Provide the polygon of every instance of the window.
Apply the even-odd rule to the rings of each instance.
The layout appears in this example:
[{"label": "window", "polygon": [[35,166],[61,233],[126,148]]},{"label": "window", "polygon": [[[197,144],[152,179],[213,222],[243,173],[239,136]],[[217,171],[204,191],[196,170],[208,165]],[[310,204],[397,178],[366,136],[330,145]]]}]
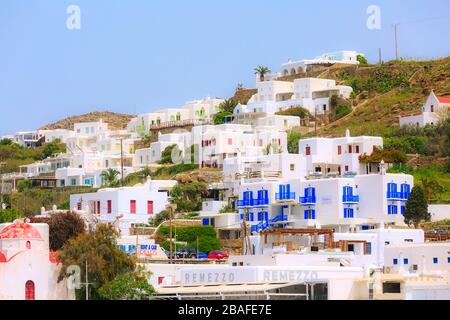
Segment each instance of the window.
[{"label": "window", "polygon": [[97,209],[96,213],[98,214],[102,213],[100,212],[101,208],[100,201],[97,201]]},{"label": "window", "polygon": [[339,145],[338,148],[338,155],[341,155],[342,153],[342,146]]},{"label": "window", "polygon": [[408,265],[409,263],[409,259],[408,258],[404,258],[403,261],[404,265]]},{"label": "window", "polygon": [[371,255],[371,247],[372,249],[371,244],[370,242],[366,242],[365,247],[366,255]]},{"label": "window", "polygon": [[82,204],[83,203],[79,202],[77,204],[77,210],[82,210]]},{"label": "window", "polygon": [[107,213],[110,214],[112,213],[112,200],[108,200],[107,203]]},{"label": "window", "polygon": [[33,281],[29,280],[28,280],[25,285],[25,300],[35,300],[35,285]]},{"label": "window", "polygon": [[294,171],[295,169],[295,164],[290,164],[290,171]]},{"label": "window", "polygon": [[449,264],[450,262],[450,258],[449,256],[447,260],[448,262]]},{"label": "window", "polygon": [[438,259],[439,258],[435,257],[433,259],[433,264],[438,264]]},{"label": "window", "polygon": [[393,265],[397,265],[398,263],[398,259],[393,259]]},{"label": "window", "polygon": [[228,138],[228,145],[232,145],[233,141],[232,143],[232,138]]},{"label": "window", "polygon": [[315,220],[316,218],[315,210],[309,209],[304,211],[304,219],[307,220]]},{"label": "window", "polygon": [[347,164],[345,167],[345,172],[348,172],[349,171],[349,167]]},{"label": "window", "polygon": [[26,249],[31,249],[31,243],[32,242],[28,241],[26,243]]},{"label": "window", "polygon": [[434,112],[434,105],[431,105],[431,112]]},{"label": "window", "polygon": [[383,285],[383,294],[388,293],[401,293],[401,287],[400,283],[396,282],[384,282]]},{"label": "window", "polygon": [[153,214],[153,201],[148,201],[147,204],[147,214]]},{"label": "window", "polygon": [[348,148],[348,152],[351,153],[352,153],[352,145],[349,145]]},{"label": "window", "polygon": [[307,145],[305,152],[306,156],[309,156],[311,153],[311,148],[308,146]]},{"label": "window", "polygon": [[130,213],[132,214],[136,214],[136,200],[130,200]]},{"label": "window", "polygon": [[352,208],[344,208],[344,218],[354,218],[354,209]]},{"label": "window", "polygon": [[359,148],[358,144],[356,147],[355,145],[355,152],[358,153],[359,153],[360,148]]}]

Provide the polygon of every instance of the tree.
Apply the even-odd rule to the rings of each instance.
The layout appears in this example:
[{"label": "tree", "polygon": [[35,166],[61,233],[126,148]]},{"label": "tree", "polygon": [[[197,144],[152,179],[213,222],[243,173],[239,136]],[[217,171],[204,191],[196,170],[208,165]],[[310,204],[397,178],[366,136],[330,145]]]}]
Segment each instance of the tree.
[{"label": "tree", "polygon": [[367,59],[362,55],[357,55],[357,61],[362,65],[367,65],[368,63]]},{"label": "tree", "polygon": [[19,210],[15,209],[0,209],[0,223],[8,223],[12,222],[17,219],[23,218],[24,216],[23,212]]},{"label": "tree", "polygon": [[214,116],[214,125],[217,125],[225,123],[225,118],[232,115],[233,114],[227,111],[222,111],[217,113]]},{"label": "tree", "polygon": [[46,143],[44,146],[42,154],[42,159],[44,159],[59,153],[64,153],[66,150],[66,148],[64,144],[59,143],[59,140],[55,140],[54,142]]},{"label": "tree", "polygon": [[49,231],[50,249],[53,251],[57,251],[61,249],[66,243],[72,239],[85,232],[85,225],[84,221],[77,213],[71,212],[65,213],[60,213],[52,215],[50,218],[36,218],[32,217],[30,218],[31,222],[36,223],[47,223],[49,226]]},{"label": "tree", "polygon": [[[106,284],[111,282],[120,275],[129,274],[135,276],[136,268],[136,258],[129,256],[117,247],[117,239],[119,236],[119,231],[111,226],[103,224],[99,224],[95,231],[80,234],[75,238],[66,243],[59,253],[58,258],[62,264],[58,279],[59,282],[69,276],[67,273],[69,266],[79,266],[81,279],[87,278],[85,272],[86,260],[88,267],[88,279],[91,284],[89,294],[90,299],[99,299],[101,296],[98,290]],[[79,299],[84,299],[85,293],[85,288],[83,287],[76,292]]]},{"label": "tree", "polygon": [[226,112],[233,113],[236,106],[237,106],[237,102],[230,98],[225,100],[220,104],[219,103],[219,108],[222,112]]},{"label": "tree", "polygon": [[4,138],[0,140],[0,145],[2,146],[11,145],[13,144],[13,140],[12,140],[8,138]]},{"label": "tree", "polygon": [[112,300],[141,300],[148,299],[155,291],[153,287],[148,282],[146,276],[136,273],[136,275],[124,274],[118,276],[113,280],[103,285],[98,291],[99,296],[103,299]]},{"label": "tree", "polygon": [[301,136],[299,133],[295,132],[290,132],[288,135],[288,142],[287,149],[288,147],[288,152],[292,154],[298,154],[299,152],[299,141],[301,137]]},{"label": "tree", "polygon": [[409,196],[405,206],[404,219],[406,224],[410,225],[411,223],[417,228],[422,220],[430,220],[430,214],[428,211],[428,206],[423,189],[419,186],[414,186]]},{"label": "tree", "polygon": [[263,80],[264,82],[265,76],[265,75],[270,73],[272,71],[267,67],[263,66],[259,66],[254,69],[255,73],[259,75],[261,83]]},{"label": "tree", "polygon": [[118,185],[119,182],[118,177],[120,173],[116,170],[111,168],[108,168],[108,169],[102,172],[100,176],[104,179],[104,183],[109,187],[113,187]]},{"label": "tree", "polygon": [[20,192],[22,192],[31,188],[32,186],[32,181],[27,179],[23,180],[22,180],[17,183],[17,190]]},{"label": "tree", "polygon": [[202,202],[202,196],[207,196],[207,184],[200,182],[192,182],[184,185],[179,184],[174,187],[171,191],[171,196],[173,197],[173,201],[177,206],[177,211],[182,212],[189,212],[201,210]]},{"label": "tree", "polygon": [[158,161],[159,164],[173,164],[175,159],[173,159],[173,156],[178,156],[178,159],[181,159],[181,154],[183,153],[179,149],[178,145],[174,144],[165,148],[161,155],[161,160]]}]

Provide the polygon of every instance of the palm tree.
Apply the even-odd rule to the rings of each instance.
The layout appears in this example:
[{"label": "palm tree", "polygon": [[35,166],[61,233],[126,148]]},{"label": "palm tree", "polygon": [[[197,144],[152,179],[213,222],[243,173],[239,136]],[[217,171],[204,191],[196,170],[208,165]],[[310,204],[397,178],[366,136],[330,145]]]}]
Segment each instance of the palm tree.
[{"label": "palm tree", "polygon": [[226,112],[234,113],[234,109],[237,105],[237,104],[234,100],[230,98],[223,101],[219,106],[221,111]]},{"label": "palm tree", "polygon": [[114,169],[110,168],[102,172],[100,176],[104,179],[105,184],[110,187],[113,186],[117,185],[118,181],[119,171],[118,171]]},{"label": "palm tree", "polygon": [[258,66],[258,67],[254,69],[255,73],[255,74],[259,74],[261,83],[263,80],[264,82],[265,75],[271,73],[271,71],[268,67],[262,66]]}]

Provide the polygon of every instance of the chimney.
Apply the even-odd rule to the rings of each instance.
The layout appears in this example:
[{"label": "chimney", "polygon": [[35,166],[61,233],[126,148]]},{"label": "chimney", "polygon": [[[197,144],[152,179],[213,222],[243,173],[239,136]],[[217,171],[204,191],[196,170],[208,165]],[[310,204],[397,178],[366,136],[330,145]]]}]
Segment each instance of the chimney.
[{"label": "chimney", "polygon": [[350,130],[347,128],[345,132],[345,135],[347,138],[351,136],[350,134]]}]

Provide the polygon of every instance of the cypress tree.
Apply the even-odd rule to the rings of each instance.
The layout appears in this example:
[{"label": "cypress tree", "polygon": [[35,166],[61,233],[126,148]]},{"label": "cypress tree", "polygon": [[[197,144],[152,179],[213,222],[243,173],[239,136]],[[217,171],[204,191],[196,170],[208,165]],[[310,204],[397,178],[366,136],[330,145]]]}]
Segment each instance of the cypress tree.
[{"label": "cypress tree", "polygon": [[428,210],[428,206],[423,189],[419,186],[414,186],[408,199],[406,203],[404,215],[405,223],[409,225],[413,223],[416,228],[418,227],[421,221],[425,220],[429,220],[430,216]]}]

